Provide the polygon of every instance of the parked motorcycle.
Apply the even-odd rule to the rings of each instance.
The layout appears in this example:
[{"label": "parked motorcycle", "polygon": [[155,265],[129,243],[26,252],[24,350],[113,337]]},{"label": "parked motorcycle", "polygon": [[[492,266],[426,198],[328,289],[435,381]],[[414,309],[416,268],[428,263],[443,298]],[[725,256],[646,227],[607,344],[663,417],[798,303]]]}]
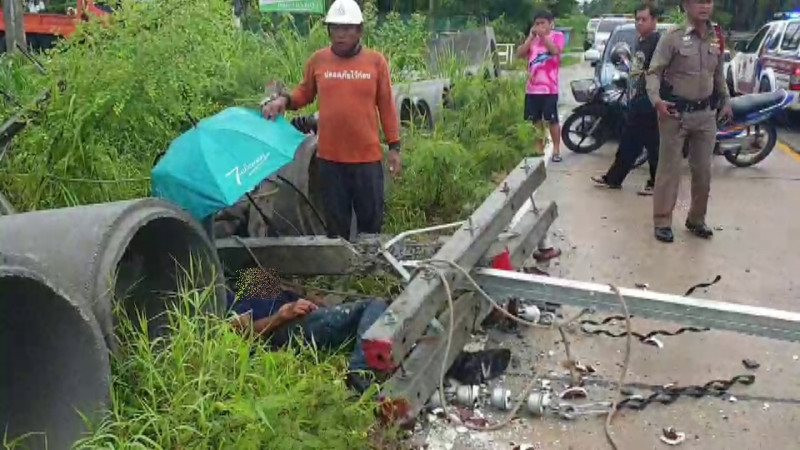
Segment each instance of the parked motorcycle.
[{"label": "parked motorcycle", "polygon": [[795,94],[782,90],[769,93],[761,93],[745,95],[733,98],[731,104],[734,115],[732,120],[727,123],[720,123],[717,135],[717,143],[714,153],[718,155],[723,155],[727,161],[738,167],[748,167],[757,164],[766,158],[773,150],[777,141],[777,129],[774,117],[794,103]]},{"label": "parked motorcycle", "polygon": [[602,147],[607,141],[620,138],[625,121],[627,78],[624,73],[618,72],[610,84],[602,85],[595,79],[577,80],[572,82],[571,87],[575,100],[583,104],[576,108],[566,119],[562,128],[562,140],[568,149],[576,153],[590,153]]}]

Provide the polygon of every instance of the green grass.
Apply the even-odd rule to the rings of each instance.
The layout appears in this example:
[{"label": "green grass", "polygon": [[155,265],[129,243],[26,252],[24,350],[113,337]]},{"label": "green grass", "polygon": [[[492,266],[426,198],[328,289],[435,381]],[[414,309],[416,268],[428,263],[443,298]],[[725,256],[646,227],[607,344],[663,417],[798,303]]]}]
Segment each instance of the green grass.
[{"label": "green grass", "polygon": [[582,58],[579,56],[570,55],[566,55],[562,58],[561,65],[563,67],[567,67],[579,64],[582,62]]},{"label": "green grass", "polygon": [[77,448],[133,449],[220,448],[261,449],[325,448],[336,449],[367,448],[374,421],[374,406],[369,393],[359,399],[346,389],[343,378],[347,358],[301,345],[282,351],[270,351],[260,339],[236,334],[225,319],[210,315],[195,315],[212,299],[212,289],[185,289],[180,292],[178,305],[168,312],[169,338],[148,339],[146,321],[123,316],[117,328],[121,347],[112,360],[113,383],[112,407],[106,418],[94,428],[93,435],[79,442]]},{"label": "green grass", "polygon": [[[265,81],[280,80],[291,86],[302,77],[302,62],[326,43],[326,32],[317,21],[303,35],[288,17],[265,24],[266,34],[244,33],[231,27],[229,4],[222,0],[163,0],[159,2],[129,2],[114,17],[111,28],[89,22],[73,40],[62,42],[56,50],[39,56],[48,69],[48,76],[39,75],[21,59],[5,58],[0,66],[1,85],[26,104],[44,89],[54,95],[48,107],[30,113],[31,121],[0,170],[0,188],[21,211],[124,199],[149,195],[149,174],[154,157],[191,124],[189,118],[204,117],[231,105],[254,105],[261,98]],[[121,320],[121,348],[112,363],[113,385],[111,412],[79,446],[85,448],[365,448],[373,444],[374,404],[366,398],[353,398],[344,387],[345,357],[301,347],[273,353],[249,338],[236,335],[222,318],[190,314],[194,307],[208,301],[209,291],[184,288],[178,308],[170,311],[171,337],[150,342],[129,318]],[[523,79],[464,78],[461,64],[451,63],[444,74],[453,80],[453,110],[446,110],[434,132],[414,128],[404,131],[404,177],[392,185],[388,200],[386,233],[465,218],[522,157],[531,154],[537,131],[521,120],[524,91]],[[369,8],[367,44],[387,53],[397,82],[410,71],[427,72],[425,46],[428,35],[421,17],[401,24],[396,16],[377,26]],[[335,286],[389,298],[396,296],[401,286],[396,279],[381,275],[338,282]],[[0,114],[7,118],[18,106],[0,100]],[[314,280],[311,284],[328,285],[331,280]]]}]

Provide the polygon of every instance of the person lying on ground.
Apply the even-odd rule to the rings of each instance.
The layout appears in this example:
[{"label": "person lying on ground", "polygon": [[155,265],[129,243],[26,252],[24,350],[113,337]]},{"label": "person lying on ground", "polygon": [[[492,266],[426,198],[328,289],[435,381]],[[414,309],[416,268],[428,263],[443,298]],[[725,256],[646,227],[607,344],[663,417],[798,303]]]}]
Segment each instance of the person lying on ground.
[{"label": "person lying on ground", "polygon": [[361,336],[381,315],[388,305],[380,299],[369,299],[327,307],[318,299],[309,300],[284,285],[271,273],[259,270],[244,271],[239,278],[237,294],[228,294],[228,310],[235,315],[231,322],[235,330],[244,334],[249,333],[263,338],[272,349],[284,348],[297,339],[323,349],[336,350],[352,345],[346,382],[350,388],[360,393],[365,391],[371,384],[374,377],[367,365],[361,342]]}]

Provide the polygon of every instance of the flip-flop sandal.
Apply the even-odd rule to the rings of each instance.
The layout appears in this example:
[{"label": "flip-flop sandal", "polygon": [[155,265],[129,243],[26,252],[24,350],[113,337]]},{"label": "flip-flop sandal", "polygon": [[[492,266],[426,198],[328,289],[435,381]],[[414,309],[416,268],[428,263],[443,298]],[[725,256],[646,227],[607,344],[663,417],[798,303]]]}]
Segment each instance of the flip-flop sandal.
[{"label": "flip-flop sandal", "polygon": [[551,158],[551,160],[552,162],[557,163],[562,162],[562,157],[559,155],[553,155]]}]

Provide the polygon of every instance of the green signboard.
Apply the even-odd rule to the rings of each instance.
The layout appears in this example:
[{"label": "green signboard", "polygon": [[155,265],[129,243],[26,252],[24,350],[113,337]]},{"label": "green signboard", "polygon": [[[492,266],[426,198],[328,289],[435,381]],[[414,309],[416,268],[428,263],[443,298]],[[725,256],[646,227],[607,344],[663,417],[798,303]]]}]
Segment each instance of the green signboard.
[{"label": "green signboard", "polygon": [[325,0],[259,0],[260,6],[260,10],[263,12],[275,12],[298,13],[325,14]]}]

